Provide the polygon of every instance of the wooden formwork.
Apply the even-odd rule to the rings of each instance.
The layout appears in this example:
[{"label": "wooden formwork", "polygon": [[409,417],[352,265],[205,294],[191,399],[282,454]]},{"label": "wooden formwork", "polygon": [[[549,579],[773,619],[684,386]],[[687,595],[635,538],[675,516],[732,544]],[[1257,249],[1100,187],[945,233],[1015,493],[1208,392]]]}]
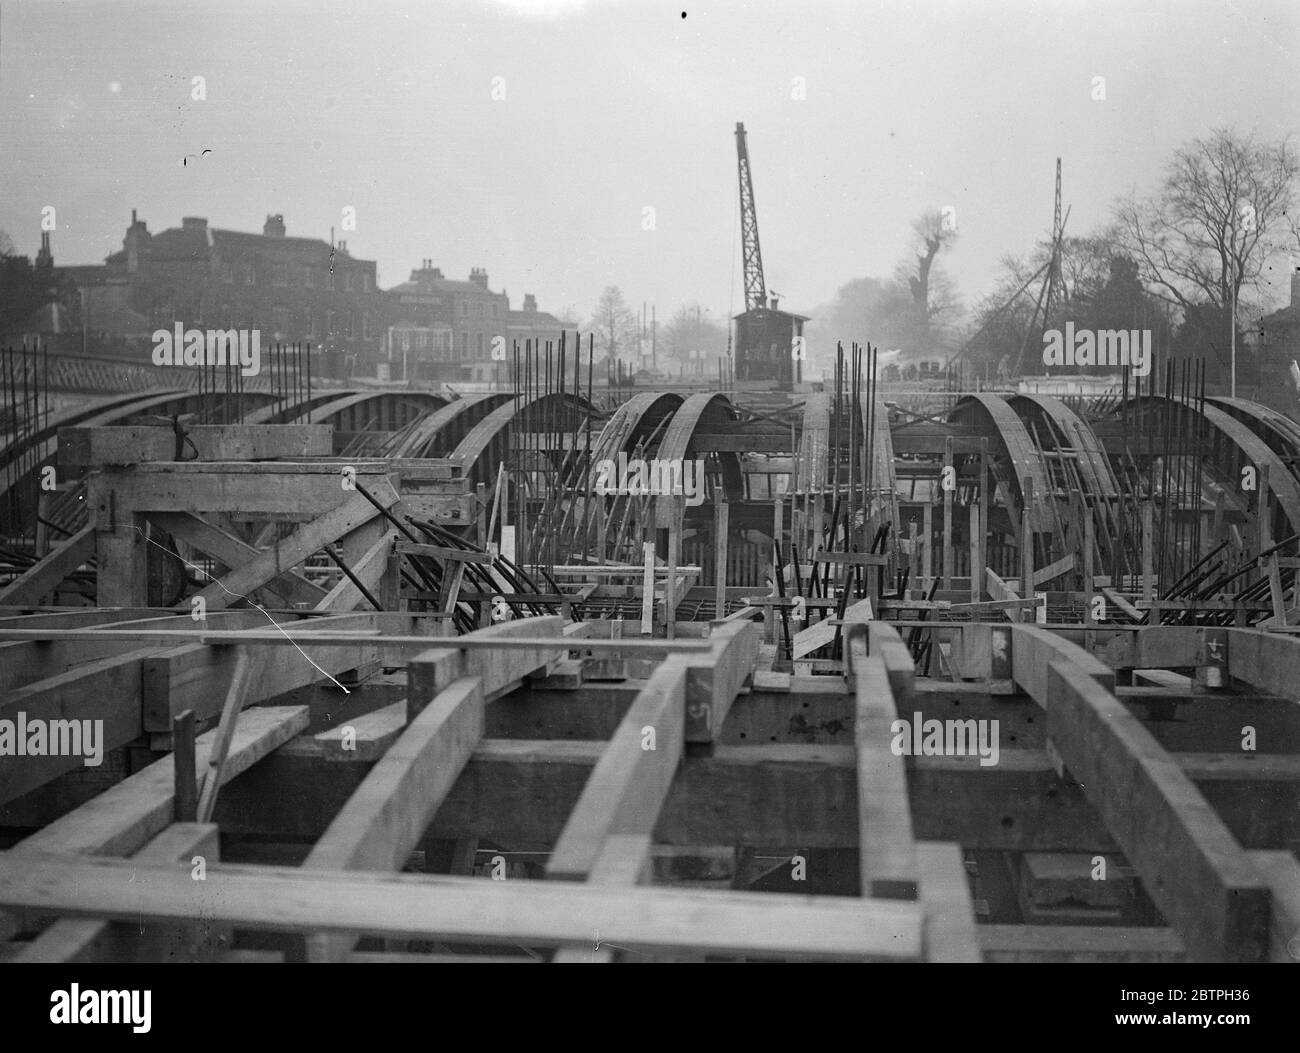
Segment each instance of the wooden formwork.
[{"label": "wooden formwork", "polygon": [[[4,758],[2,824],[19,831],[43,811],[62,813],[0,855],[0,909],[7,911],[3,955],[19,960],[194,958],[423,961],[485,953],[567,961],[643,960],[646,956],[906,960],[1295,960],[1300,923],[1300,877],[1289,847],[1297,836],[1300,730],[1292,700],[1281,695],[1300,659],[1300,641],[1256,631],[1154,628],[1113,635],[1094,655],[1042,626],[987,625],[996,676],[979,682],[921,680],[896,632],[849,609],[842,676],[772,674],[753,622],[717,622],[704,640],[602,639],[600,624],[525,618],[453,639],[429,639],[430,622],[415,615],[361,614],[345,629],[313,617],[275,630],[234,621],[198,629],[162,625],[138,611],[57,612],[0,619],[0,648],[50,652],[49,664],[11,675],[0,719],[10,719],[37,697],[61,715],[60,691],[106,659],[75,660],[75,652],[159,655],[185,648],[212,654],[201,697],[219,701],[235,667],[215,656],[251,654],[262,671],[335,649],[405,670],[387,695],[364,689],[298,706],[265,674],[254,677],[229,745],[214,822],[176,820],[176,765],[170,752],[91,796],[61,758]],[[1128,862],[1163,916],[1162,926],[978,924],[962,857],[965,852],[1087,853]],[[675,887],[665,856],[723,846],[740,859],[776,846],[815,869],[829,867],[825,853],[855,853],[858,867],[829,893],[804,896],[750,890],[738,864],[732,890]],[[1001,758],[986,768],[975,755],[900,755],[895,721],[952,718],[1001,721]],[[273,838],[301,846],[294,863],[217,862],[217,837]],[[544,881],[513,873],[472,876],[475,845],[510,846],[545,863]],[[614,657],[655,661],[647,677],[611,683],[584,679]],[[143,694],[113,700],[119,745],[145,721]],[[198,734],[193,772],[203,773],[218,730]],[[273,950],[245,946],[259,929],[279,934]],[[1254,752],[1240,749],[1243,725],[1255,730]]]}]

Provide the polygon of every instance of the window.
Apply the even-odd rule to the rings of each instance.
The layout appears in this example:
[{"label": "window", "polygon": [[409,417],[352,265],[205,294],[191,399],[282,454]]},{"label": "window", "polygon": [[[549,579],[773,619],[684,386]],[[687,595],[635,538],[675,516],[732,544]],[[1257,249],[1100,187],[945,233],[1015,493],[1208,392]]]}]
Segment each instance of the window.
[{"label": "window", "polygon": [[303,282],[306,287],[311,288],[315,287],[315,275],[314,268],[309,265],[303,268]]},{"label": "window", "polygon": [[245,265],[244,270],[245,284],[251,286],[255,284],[255,271],[252,262]]},{"label": "window", "polygon": [[480,360],[483,356],[484,350],[484,333],[478,333],[476,338],[477,350],[477,355]]},{"label": "window", "polygon": [[344,289],[349,292],[353,292],[355,288],[355,275],[350,271],[344,273]]},{"label": "window", "polygon": [[288,286],[288,264],[283,262],[275,262],[272,266],[272,284],[279,286]]},{"label": "window", "polygon": [[459,356],[462,360],[467,357],[468,347],[468,332],[463,330],[460,333],[460,341]]},{"label": "window", "polygon": [[460,312],[462,316],[468,316],[468,301],[462,300],[460,304],[461,310]]},{"label": "window", "polygon": [[221,280],[227,283],[233,282],[233,266],[230,260],[223,260],[220,264],[220,274]]},{"label": "window", "polygon": [[326,335],[333,335],[336,330],[336,319],[335,312],[331,310],[326,312]]},{"label": "window", "polygon": [[349,311],[344,313],[344,335],[351,338],[354,334],[354,317],[353,312]]},{"label": "window", "polygon": [[287,308],[280,306],[272,308],[272,325],[276,339],[286,339],[290,334],[290,313]]},{"label": "window", "polygon": [[478,301],[476,304],[476,315],[481,318],[484,313],[484,305],[482,301]]},{"label": "window", "polygon": [[311,337],[316,337],[319,333],[317,321],[317,316],[314,311],[309,309],[307,313],[308,332]]},{"label": "window", "polygon": [[372,328],[371,317],[368,311],[362,314],[362,338],[368,340],[372,338]]},{"label": "window", "polygon": [[363,291],[368,292],[372,291],[372,276],[368,271],[363,274]]},{"label": "window", "polygon": [[331,291],[336,290],[336,278],[335,273],[332,268],[327,272],[326,281],[326,288]]}]

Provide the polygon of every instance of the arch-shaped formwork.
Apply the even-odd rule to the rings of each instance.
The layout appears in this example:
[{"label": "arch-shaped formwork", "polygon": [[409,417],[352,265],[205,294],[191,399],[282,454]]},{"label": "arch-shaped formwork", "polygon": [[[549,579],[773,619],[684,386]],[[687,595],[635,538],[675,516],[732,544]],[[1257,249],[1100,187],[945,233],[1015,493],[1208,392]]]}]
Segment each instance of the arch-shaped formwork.
[{"label": "arch-shaped formwork", "polygon": [[[473,483],[491,484],[495,479],[498,464],[511,461],[510,438],[512,430],[525,434],[551,431],[556,434],[572,433],[580,427],[587,414],[595,410],[586,398],[567,392],[545,394],[525,400],[511,401],[498,406],[481,419],[465,436],[450,455],[451,459],[459,463],[464,474]],[[549,472],[559,467],[558,450],[538,449],[539,457],[526,467],[530,470],[540,464]]]},{"label": "arch-shaped formwork", "polygon": [[1111,566],[1117,552],[1128,553],[1136,550],[1136,540],[1130,536],[1129,525],[1118,513],[1119,487],[1105,451],[1093,430],[1074,410],[1053,396],[1024,394],[1008,398],[1007,402],[1023,421],[1038,451],[1054,494],[1067,505],[1066,532],[1062,537],[1063,550],[1076,556],[1076,564],[1071,580],[1082,574],[1087,563],[1085,522],[1091,518],[1093,528],[1091,562],[1094,567]]},{"label": "arch-shaped formwork", "polygon": [[[1273,497],[1270,530],[1272,537],[1280,540],[1300,531],[1300,484],[1288,463],[1247,424],[1208,399],[1203,409],[1203,422],[1208,428],[1208,455],[1202,458],[1201,468],[1230,495],[1241,495],[1242,469],[1250,465],[1257,470],[1267,468],[1269,489]],[[1158,395],[1144,396],[1129,401],[1130,412],[1142,412],[1144,425],[1153,416],[1157,428],[1166,425],[1164,414],[1173,413],[1173,419],[1167,422],[1170,429],[1191,435],[1200,423],[1194,406],[1190,402]]]},{"label": "arch-shaped formwork", "polygon": [[805,402],[803,419],[793,483],[795,492],[821,494],[826,487],[830,454],[830,395],[823,392],[815,392],[808,395]]},{"label": "arch-shaped formwork", "polygon": [[887,410],[881,401],[877,403],[873,417],[874,427],[868,419],[868,406],[864,398],[861,408],[861,434],[865,437],[871,428],[870,452],[862,451],[863,460],[870,458],[870,493],[868,503],[868,513],[877,523],[887,523],[890,528],[888,551],[897,554],[901,527],[896,474],[896,465]]},{"label": "arch-shaped formwork", "polygon": [[1284,461],[1291,465],[1294,475],[1296,465],[1300,463],[1300,424],[1272,407],[1249,400],[1238,398],[1207,396],[1206,400],[1243,424],[1264,441]]},{"label": "arch-shaped formwork", "polygon": [[[689,396],[672,416],[654,455],[660,461],[683,462],[691,460],[695,435],[703,428],[713,425],[724,425],[740,420],[740,413],[724,394],[703,392]],[[717,453],[718,476],[727,500],[738,500],[744,497],[744,479],[739,455],[732,452]],[[667,524],[670,509],[667,501],[659,498],[656,502],[656,523]]]},{"label": "arch-shaped formwork", "polygon": [[494,392],[468,395],[451,401],[420,418],[393,436],[383,449],[384,455],[394,457],[429,458],[450,456],[472,428],[491,412],[504,404],[513,402],[513,396],[506,393]]},{"label": "arch-shaped formwork", "polygon": [[[589,456],[586,450],[569,461],[570,469],[560,488],[571,495],[554,529],[558,538],[573,552],[588,552],[595,548],[602,560],[606,554],[600,549],[612,539],[617,551],[622,539],[621,525],[627,522],[634,498],[623,495],[598,493],[601,465],[618,463],[619,456],[638,457],[656,446],[667,422],[684,401],[684,396],[674,392],[640,392],[618,406],[593,439]],[[553,524],[543,523],[548,535]]]},{"label": "arch-shaped formwork", "polygon": [[1052,543],[1063,536],[1062,524],[1050,487],[1050,477],[1034,440],[1024,422],[1003,396],[982,393],[962,398],[949,413],[949,422],[992,427],[996,437],[992,450],[993,472],[1014,505],[1011,516],[1012,528],[1018,543],[1023,545],[1021,515],[1026,509],[1025,493],[1032,483],[1032,498],[1028,507],[1030,532],[1033,536],[1035,566],[1045,566],[1059,556]]}]

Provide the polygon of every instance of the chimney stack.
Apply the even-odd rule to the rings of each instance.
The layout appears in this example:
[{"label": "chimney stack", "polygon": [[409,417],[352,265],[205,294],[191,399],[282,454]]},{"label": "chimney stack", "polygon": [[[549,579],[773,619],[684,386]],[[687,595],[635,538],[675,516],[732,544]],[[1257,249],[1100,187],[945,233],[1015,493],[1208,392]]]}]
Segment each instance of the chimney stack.
[{"label": "chimney stack", "polygon": [[1291,279],[1291,306],[1295,307],[1300,306],[1300,263],[1293,268]]},{"label": "chimney stack", "polygon": [[286,229],[283,214],[269,214],[266,219],[263,231],[264,236],[284,237],[286,233]]},{"label": "chimney stack", "polygon": [[523,307],[523,311],[536,313],[537,309],[535,294],[529,293],[524,295]]}]

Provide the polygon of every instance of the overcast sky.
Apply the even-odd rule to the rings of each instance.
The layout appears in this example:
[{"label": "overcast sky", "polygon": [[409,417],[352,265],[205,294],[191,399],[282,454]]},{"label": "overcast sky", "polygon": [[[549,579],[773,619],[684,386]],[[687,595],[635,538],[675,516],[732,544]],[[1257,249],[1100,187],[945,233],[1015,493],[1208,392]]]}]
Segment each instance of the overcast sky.
[{"label": "overcast sky", "polygon": [[[697,298],[718,315],[742,309],[734,125],[743,120],[749,136],[767,284],[795,311],[824,303],[852,277],[887,276],[908,248],[910,219],[928,207],[956,207],[960,239],[946,261],[968,303],[990,288],[1001,255],[1025,252],[1051,227],[1054,158],[1062,156],[1071,234],[1103,222],[1117,193],[1154,187],[1172,147],[1222,124],[1275,138],[1300,132],[1300,5],[1293,0],[851,2],[695,3],[505,0],[346,3],[8,0],[0,4],[0,223],[23,252],[36,252],[42,206],[56,206],[55,262],[91,263],[118,249],[133,207],[155,232],[196,214],[218,227],[259,231],[267,213],[284,212],[289,234],[327,238],[348,205],[356,209],[357,230],[341,233],[354,255],[378,260],[381,287],[399,283],[425,257],[456,278],[481,265],[515,303],[535,291],[544,310],[572,305],[586,318],[603,285],[620,284],[630,303],[657,302],[661,320],[677,305]],[[206,101],[192,100],[193,77],[206,77]],[[1092,99],[1097,76],[1105,78],[1105,101]],[[642,229],[646,205],[654,209],[655,230]]]}]

